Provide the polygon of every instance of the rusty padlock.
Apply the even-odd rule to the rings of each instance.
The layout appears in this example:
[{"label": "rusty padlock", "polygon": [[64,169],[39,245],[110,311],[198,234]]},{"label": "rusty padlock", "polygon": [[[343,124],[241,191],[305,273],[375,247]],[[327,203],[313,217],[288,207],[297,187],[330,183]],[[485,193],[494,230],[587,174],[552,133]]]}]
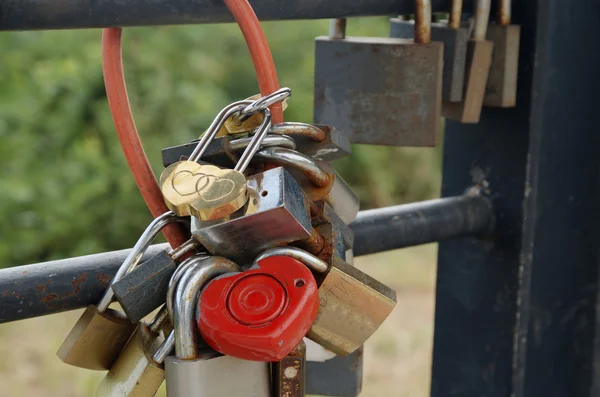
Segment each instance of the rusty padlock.
[{"label": "rusty padlock", "polygon": [[498,107],[507,108],[516,106],[517,85],[520,39],[520,26],[511,24],[511,0],[499,0],[496,23],[489,25],[487,32],[487,40],[494,42],[494,48],[484,101],[484,106],[489,107]]},{"label": "rusty padlock", "polygon": [[469,40],[467,52],[467,57],[465,75],[464,91],[462,101],[458,102],[450,102],[444,101],[442,112],[443,116],[449,119],[465,123],[478,123],[480,119],[492,58],[492,54],[494,46],[493,42],[486,40],[486,35],[489,19],[491,0],[476,0],[475,20],[473,32],[473,39]]},{"label": "rusty padlock", "polygon": [[[469,28],[461,24],[461,19],[463,0],[452,0],[452,6],[447,23],[441,22],[432,23],[431,30],[431,40],[443,43],[444,47],[443,79],[442,100],[456,103],[462,99],[464,82],[465,65],[467,50],[467,45],[470,35]],[[414,38],[414,23],[401,18],[394,18],[391,20],[390,33],[390,37],[399,38]]]},{"label": "rusty padlock", "polygon": [[333,125],[349,134],[352,142],[357,143],[403,146],[434,146],[438,143],[441,126],[442,72],[443,66],[443,43],[431,42],[431,0],[416,0],[415,40],[374,37],[345,37],[345,20],[333,20],[330,37],[320,37],[316,38],[314,117],[316,123]]}]

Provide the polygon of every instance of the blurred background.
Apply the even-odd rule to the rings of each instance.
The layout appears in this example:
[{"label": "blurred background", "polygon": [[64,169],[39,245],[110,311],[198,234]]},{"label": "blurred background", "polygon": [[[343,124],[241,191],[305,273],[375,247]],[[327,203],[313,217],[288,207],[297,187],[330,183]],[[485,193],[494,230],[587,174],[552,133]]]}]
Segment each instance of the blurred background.
[{"label": "blurred background", "polygon": [[[3,165],[0,175],[0,268],[132,247],[151,217],[136,187],[119,146],[105,96],[101,67],[100,30],[0,33],[0,156]],[[124,64],[132,108],[144,147],[157,175],[161,169],[161,149],[196,139],[223,106],[258,92],[254,71],[245,43],[236,25],[217,25],[126,29],[124,33]],[[391,317],[366,345],[363,395],[367,397],[423,397],[429,394],[435,275],[436,246],[432,245],[358,258],[355,265],[398,290],[398,305]],[[54,354],[79,315],[80,311],[0,325],[0,396],[81,397],[94,395],[96,386],[104,374],[77,369],[63,364]],[[396,148],[355,145],[351,156],[333,164],[361,198],[361,210],[434,198],[439,195],[441,148]],[[328,21],[263,23],[276,62],[281,86],[291,87],[293,94],[285,114],[286,120],[312,122],[314,37],[328,33]],[[388,36],[389,18],[362,18],[349,20],[348,36]]]}]

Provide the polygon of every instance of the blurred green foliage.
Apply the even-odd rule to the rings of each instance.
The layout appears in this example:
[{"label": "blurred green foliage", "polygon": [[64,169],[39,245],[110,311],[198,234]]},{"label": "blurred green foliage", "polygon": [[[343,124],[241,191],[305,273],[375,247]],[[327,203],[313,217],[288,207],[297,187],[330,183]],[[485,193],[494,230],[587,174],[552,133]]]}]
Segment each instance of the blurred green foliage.
[{"label": "blurred green foliage", "polygon": [[[100,30],[0,33],[0,156],[3,165],[0,177],[0,267],[130,247],[151,218],[131,176],[116,138],[105,95],[101,67]],[[225,104],[259,92],[247,48],[236,25],[224,25],[167,27],[128,29],[124,32],[124,62],[131,102],[140,135],[155,172],[160,173],[160,148],[188,142],[200,134]],[[352,156],[337,162],[336,167],[361,196],[363,209],[435,197],[439,184],[439,149],[393,148],[355,145]],[[286,120],[311,122],[314,54],[313,37],[328,32],[328,21],[266,22],[264,27],[276,61],[281,84],[292,88],[293,96],[286,114]],[[388,23],[384,17],[351,20],[348,35],[387,35]]]}]

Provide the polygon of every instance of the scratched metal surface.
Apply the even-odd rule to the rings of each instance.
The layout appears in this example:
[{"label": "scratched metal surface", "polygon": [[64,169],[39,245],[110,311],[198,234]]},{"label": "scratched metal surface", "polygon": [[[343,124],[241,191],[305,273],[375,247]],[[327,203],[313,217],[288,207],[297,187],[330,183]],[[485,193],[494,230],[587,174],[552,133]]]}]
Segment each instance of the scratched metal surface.
[{"label": "scratched metal surface", "polygon": [[314,120],[318,123],[333,125],[349,134],[352,143],[380,144],[399,146],[436,146],[441,130],[441,109],[443,50],[441,43],[415,44],[410,40],[389,38],[346,37],[342,40],[320,37],[316,38],[315,60]]}]

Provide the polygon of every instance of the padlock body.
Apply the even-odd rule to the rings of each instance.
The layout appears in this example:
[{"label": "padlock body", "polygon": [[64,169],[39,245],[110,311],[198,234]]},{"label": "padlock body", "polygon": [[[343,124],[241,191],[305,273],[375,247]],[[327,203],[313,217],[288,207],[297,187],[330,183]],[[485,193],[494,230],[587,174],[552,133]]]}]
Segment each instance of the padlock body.
[{"label": "padlock body", "polygon": [[503,25],[493,24],[488,27],[486,39],[494,43],[493,55],[487,83],[484,101],[484,106],[491,107],[500,107],[504,108],[516,106],[517,84],[520,38],[520,25]]},{"label": "padlock body", "polygon": [[152,360],[152,355],[164,340],[164,336],[153,333],[143,321],[136,330],[105,377],[100,383],[96,393],[96,397],[141,397],[154,396],[164,380],[164,369]]},{"label": "padlock body", "polygon": [[118,301],[125,312],[130,322],[136,324],[146,316],[165,302],[169,280],[177,265],[165,250],[163,250],[139,265],[132,271],[125,275],[119,280],[112,284],[112,288]]},{"label": "padlock body", "polygon": [[224,354],[248,360],[268,362],[281,360],[300,342],[312,325],[319,309],[319,296],[316,280],[308,268],[298,260],[285,256],[272,256],[261,260],[248,271],[219,277],[211,281],[204,289],[199,299],[197,314],[198,327],[203,338],[212,348]]},{"label": "padlock body", "polygon": [[272,388],[274,396],[297,397],[305,397],[306,363],[306,345],[302,340],[288,355],[281,360],[272,364]]},{"label": "padlock body", "polygon": [[333,256],[331,269],[319,287],[320,308],[316,319],[308,333],[307,337],[340,356],[344,356],[353,352],[361,346],[379,327],[392,311],[396,304],[396,295],[395,291],[338,258]]},{"label": "padlock body", "polygon": [[226,397],[233,396],[256,397],[270,397],[270,373],[268,363],[249,361],[229,356],[222,356],[209,359],[187,360],[180,360],[170,356],[165,359],[166,383],[168,397]]},{"label": "padlock body", "polygon": [[443,58],[443,44],[434,42],[427,44],[416,44],[411,40],[391,38],[349,37],[342,40],[320,37],[316,39],[314,117],[316,123],[332,125],[349,134],[353,143],[377,144],[403,146],[435,146],[439,141]]},{"label": "padlock body", "polygon": [[250,196],[249,201],[242,211],[235,214],[228,220],[222,222],[210,223],[201,222],[193,217],[191,230],[194,237],[212,254],[218,256],[224,256],[238,263],[250,263],[258,254],[266,249],[311,237],[311,222],[309,208],[309,202],[304,193],[294,178],[284,168],[279,167],[248,177],[247,187]]},{"label": "padlock body", "polygon": [[104,313],[99,312],[95,306],[88,306],[59,349],[57,354],[62,361],[70,365],[93,370],[108,370],[116,360],[120,352],[137,326],[130,323],[122,313],[108,308]]},{"label": "padlock body", "polygon": [[[467,45],[469,38],[469,30],[466,26],[455,29],[450,28],[444,23],[432,23],[431,28],[431,41],[443,43],[444,48],[443,67],[442,101],[457,102],[462,99],[463,91]],[[404,21],[398,18],[392,18],[390,28],[390,37],[410,39],[414,37],[414,21]]]},{"label": "padlock body", "polygon": [[492,54],[494,46],[491,41],[483,40],[480,41],[470,40],[468,44],[464,91],[462,102],[443,102],[443,116],[449,119],[465,123],[478,123],[480,119],[492,58]]}]

